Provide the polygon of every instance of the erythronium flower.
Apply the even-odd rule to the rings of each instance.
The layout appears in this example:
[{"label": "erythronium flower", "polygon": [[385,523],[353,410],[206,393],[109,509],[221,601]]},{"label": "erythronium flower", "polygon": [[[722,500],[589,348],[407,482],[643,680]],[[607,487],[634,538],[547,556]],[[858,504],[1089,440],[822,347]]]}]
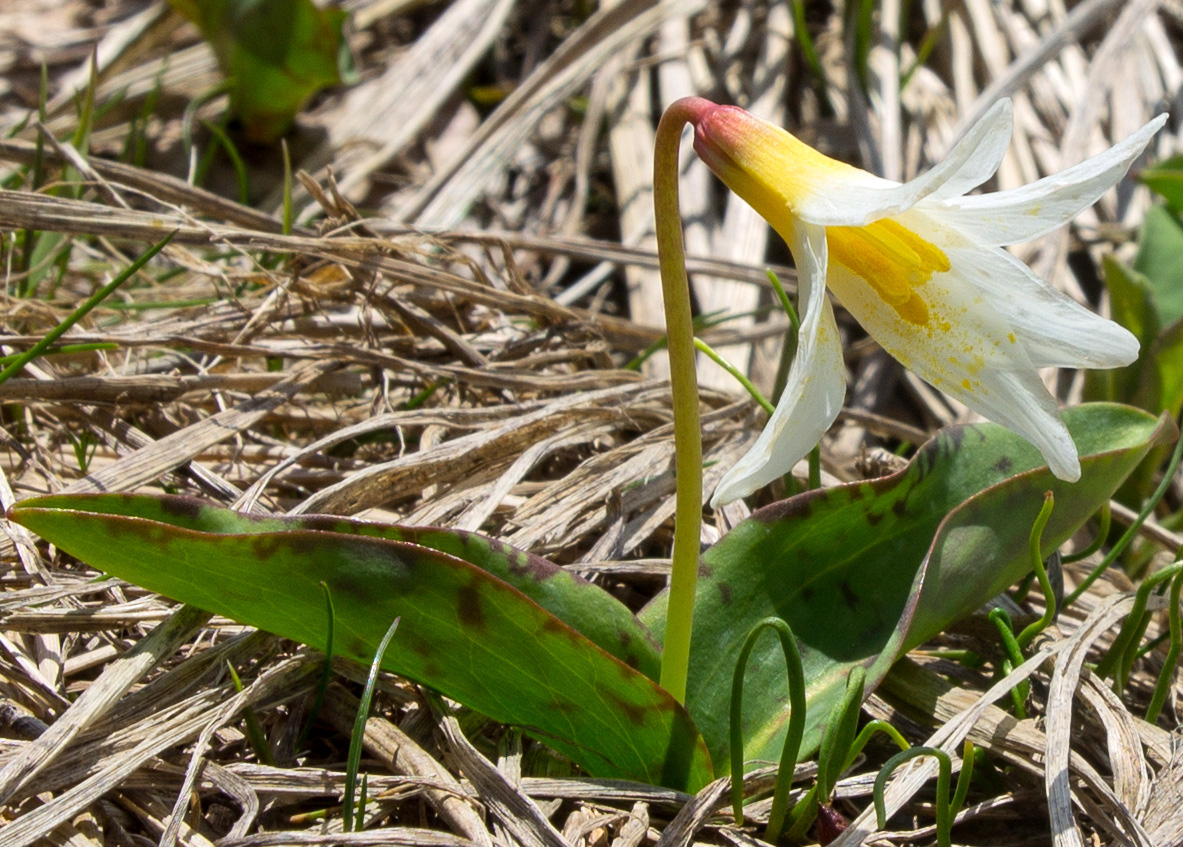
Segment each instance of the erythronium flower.
[{"label": "erythronium flower", "polygon": [[1036,445],[1058,478],[1073,482],[1081,476],[1076,447],[1037,371],[1039,367],[1112,368],[1129,364],[1138,357],[1138,341],[1122,327],[1087,310],[1040,279],[1001,246],[1035,238],[1064,224],[1118,181],[1167,119],[1164,114],[1101,155],[1022,188],[981,195],[965,195],[997,171],[1011,134],[1011,103],[1001,100],[961,140],[942,163],[905,185],[886,180],[818,153],[783,130],[736,108],[690,97],[681,105],[695,127],[695,149],[717,176],[759,212],[788,243],[798,268],[801,329],[797,351],[780,402],[755,444],[722,479],[712,498],[713,506],[741,498],[789,471],[817,442],[837,416],[846,391],[842,349],[826,286],[881,346],[915,373],[978,413],[1008,427]]}]

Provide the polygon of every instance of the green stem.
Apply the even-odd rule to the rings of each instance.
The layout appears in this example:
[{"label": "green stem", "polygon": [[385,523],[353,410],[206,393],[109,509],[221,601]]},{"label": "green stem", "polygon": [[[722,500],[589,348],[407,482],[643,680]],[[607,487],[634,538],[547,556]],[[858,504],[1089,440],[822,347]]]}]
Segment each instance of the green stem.
[{"label": "green stem", "polygon": [[1136,591],[1134,603],[1123,625],[1106,655],[1097,665],[1095,672],[1099,677],[1114,675],[1114,691],[1120,695],[1127,683],[1130,670],[1136,658],[1139,644],[1148,626],[1151,615],[1146,610],[1151,591],[1157,586],[1183,572],[1183,563],[1177,562],[1145,578]]},{"label": "green stem", "polygon": [[[275,765],[266,736],[263,732],[253,708],[248,704],[243,710],[243,714],[247,737],[261,764],[271,766]],[[236,693],[241,693],[244,689],[240,678],[231,662],[227,660],[226,665],[231,677]]]},{"label": "green stem", "polygon": [[321,710],[327,690],[332,678],[332,665],[335,629],[335,610],[330,591],[326,582],[322,579],[319,583],[325,598],[327,613],[326,640],[321,674],[316,690],[313,704],[304,722],[303,728],[294,747],[297,752],[302,751],[313,730],[315,721]]},{"label": "green stem", "polygon": [[770,415],[774,412],[775,408],[760,392],[750,380],[731,363],[704,341],[698,338],[694,338],[694,344],[697,350],[703,353],[736,380],[765,412]]},{"label": "green stem", "polygon": [[1177,441],[1174,451],[1164,471],[1159,486],[1143,506],[1134,522],[1129,525],[1126,530],[1102,561],[1076,588],[1061,604],[1061,609],[1066,609],[1080,597],[1105,571],[1121,554],[1137,535],[1142,525],[1161,501],[1172,482],[1183,458],[1183,435]]},{"label": "green stem", "polygon": [[[999,665],[998,679],[1007,676],[1024,660],[1021,648],[1014,635],[1012,622],[1008,613],[1003,608],[995,608],[988,614],[988,620],[996,626],[1006,655]],[[1015,710],[1015,716],[1021,720],[1026,718],[1025,702],[1029,693],[1028,681],[1024,680],[1009,691]]]},{"label": "green stem", "polygon": [[865,685],[865,669],[857,665],[849,673],[844,694],[831,710],[818,750],[818,773],[816,785],[794,808],[790,814],[790,825],[787,840],[794,843],[804,840],[809,828],[816,819],[820,804],[828,803],[842,773],[853,759],[851,751],[855,739]]},{"label": "green stem", "polygon": [[1049,490],[1045,495],[1045,500],[1040,512],[1035,521],[1029,537],[1029,553],[1033,568],[1044,596],[1045,609],[1041,618],[1026,627],[1017,637],[1017,642],[1020,648],[1026,647],[1032,639],[1050,625],[1056,614],[1056,599],[1047,574],[1041,550],[1042,534],[1049,519],[1054,503],[1053,493]]},{"label": "green stem", "polygon": [[1176,574],[1171,583],[1168,612],[1170,644],[1145,717],[1146,722],[1153,724],[1157,722],[1167,695],[1173,682],[1183,640],[1183,624],[1180,619],[1180,595],[1183,588],[1183,572]]},{"label": "green stem", "polygon": [[779,764],[766,834],[766,841],[773,845],[779,840],[787,812],[789,792],[804,731],[806,711],[805,685],[802,662],[795,638],[789,625],[781,618],[769,617],[760,621],[750,630],[741,650],[733,675],[730,706],[730,765],[732,773],[731,795],[734,817],[737,825],[743,826],[743,774],[742,702],[744,677],[750,654],[759,635],[766,629],[773,629],[779,637],[787,666],[790,708],[789,722]]},{"label": "green stem", "polygon": [[175,230],[148,250],[121,272],[110,282],[94,293],[81,305],[28,350],[21,354],[0,372],[0,383],[5,382],[31,361],[44,353],[64,334],[145,265],[170,242],[175,235]]},{"label": "green stem", "polygon": [[953,820],[964,805],[967,797],[978,753],[970,739],[966,738],[964,743],[962,757],[962,767],[959,774],[953,797],[949,805],[949,822],[951,827]]},{"label": "green stem", "polygon": [[[930,747],[913,747],[890,758],[879,772],[874,784],[873,797],[878,829],[885,828],[887,820],[884,792],[888,778],[899,766],[912,759],[926,755],[936,757],[939,766],[937,782],[935,807],[937,822],[937,844],[941,847],[951,847],[951,837],[952,809],[949,799],[952,766],[948,754],[938,748]],[[959,780],[958,794],[962,794]]]},{"label": "green stem", "polygon": [[655,137],[654,168],[655,222],[668,342],[675,445],[675,522],[668,607],[660,683],[680,704],[685,700],[698,565],[702,515],[702,448],[691,306],[680,217],[678,182],[678,151],[682,130],[708,103],[697,98],[686,98],[673,103],[662,115]]},{"label": "green stem", "polygon": [[898,729],[886,721],[875,719],[867,723],[859,733],[852,745],[845,764],[844,770],[850,767],[872,737],[877,733],[886,734],[901,751],[907,750],[911,747]]},{"label": "green stem", "polygon": [[354,723],[348,755],[343,796],[343,830],[347,833],[360,830],[364,814],[364,782],[363,784],[362,805],[358,806],[356,788],[364,735],[370,712],[374,692],[386,651],[399,625],[401,617],[395,617],[379,644],[363,689]]}]

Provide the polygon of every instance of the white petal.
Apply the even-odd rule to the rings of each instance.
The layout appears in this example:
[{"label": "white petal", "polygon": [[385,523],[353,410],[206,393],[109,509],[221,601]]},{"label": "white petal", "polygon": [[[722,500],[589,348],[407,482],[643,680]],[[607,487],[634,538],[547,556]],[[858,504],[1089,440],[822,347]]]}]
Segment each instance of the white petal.
[{"label": "white petal", "polygon": [[1001,248],[945,248],[950,261],[968,281],[987,296],[989,302],[1012,327],[1035,367],[1111,368],[1125,366],[1136,360],[1140,343],[1128,330],[1113,321],[1103,318],[1055,289],[1015,257]]},{"label": "white petal", "polygon": [[907,210],[929,195],[945,197],[962,193],[980,184],[996,171],[1010,138],[1012,121],[1010,101],[1004,99],[995,104],[967,133],[940,163],[924,174],[905,184],[896,183],[861,172],[857,179],[853,174],[832,182],[797,204],[794,213],[807,222],[827,226],[858,226]]},{"label": "white petal", "polygon": [[1080,476],[1075,447],[1058,416],[1056,404],[1044,386],[1025,349],[1005,319],[955,265],[948,273],[939,273],[914,289],[925,303],[929,319],[920,325],[905,319],[887,304],[870,285],[841,265],[833,265],[829,275],[830,287],[856,319],[889,353],[922,378],[979,413],[1007,427],[1028,439],[1041,451],[1058,477],[1072,481]]},{"label": "white petal", "polygon": [[825,286],[827,255],[824,229],[800,223],[795,228],[789,241],[798,271],[801,320],[797,351],[783,392],[775,411],[754,445],[722,478],[711,500],[712,508],[747,495],[786,473],[815,446],[838,415],[845,395],[845,372],[839,335]]},{"label": "white petal", "polygon": [[1054,399],[1048,392],[1037,372],[1033,369],[1021,371],[987,370],[980,375],[980,388],[973,392],[963,392],[958,387],[947,392],[978,413],[1024,437],[1040,451],[1053,474],[1059,479],[1070,482],[1079,480],[1081,473],[1077,450],[1070,434],[1062,422]]},{"label": "white petal", "polygon": [[930,199],[924,205],[924,210],[944,223],[954,226],[982,243],[993,245],[1011,244],[1032,239],[1058,228],[1083,209],[1093,204],[1107,190],[1119,181],[1168,118],[1165,114],[1157,117],[1129,137],[1103,153],[1058,173],[1013,190],[948,199]]},{"label": "white petal", "polygon": [[[968,154],[963,166],[928,195],[930,199],[944,199],[960,196],[984,183],[996,173],[1002,162],[1011,139],[1013,123],[1013,109],[1010,99],[1001,99],[989,110],[977,126],[982,128],[980,138]],[[965,145],[973,136],[968,132],[966,137],[955,146],[955,151]]]}]

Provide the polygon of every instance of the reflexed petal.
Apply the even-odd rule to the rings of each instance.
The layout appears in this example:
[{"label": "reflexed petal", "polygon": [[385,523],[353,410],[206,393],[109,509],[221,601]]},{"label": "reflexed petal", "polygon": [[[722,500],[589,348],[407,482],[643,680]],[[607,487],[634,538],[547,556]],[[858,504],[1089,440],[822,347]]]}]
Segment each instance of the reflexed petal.
[{"label": "reflexed petal", "polygon": [[722,478],[711,500],[712,507],[743,497],[786,473],[815,446],[837,416],[845,395],[845,372],[839,335],[831,306],[826,296],[825,284],[827,257],[824,228],[802,225],[794,228],[790,242],[798,271],[801,311],[801,324],[797,351],[780,402],[753,447]]},{"label": "reflexed petal", "polygon": [[1070,481],[1080,477],[1075,447],[1059,418],[1055,401],[1048,393],[1016,333],[954,264],[950,272],[933,275],[932,279],[916,287],[916,292],[925,302],[927,318],[923,323],[911,322],[889,307],[869,284],[840,265],[830,267],[829,284],[852,315],[894,357],[919,376],[977,412],[1017,432],[1039,448],[1057,476]]},{"label": "reflexed petal", "polygon": [[1077,450],[1070,434],[1060,419],[1057,405],[1036,370],[1012,371],[986,369],[980,375],[980,388],[971,392],[962,391],[958,387],[948,393],[974,411],[1024,437],[1038,449],[1056,477],[1067,482],[1079,481],[1081,473]]},{"label": "reflexed petal", "polygon": [[1167,119],[1167,115],[1160,115],[1123,141],[1103,153],[1058,173],[1013,190],[949,199],[931,199],[924,204],[924,211],[985,244],[1001,245],[1030,240],[1058,228],[1083,209],[1091,205],[1121,178]]},{"label": "reflexed petal", "polygon": [[951,261],[965,279],[986,295],[990,304],[1011,325],[1035,367],[1111,368],[1125,366],[1136,360],[1139,352],[1139,342],[1128,330],[1116,323],[1101,317],[1055,289],[1015,257],[1001,248],[958,249],[948,248],[947,253]]},{"label": "reflexed petal", "polygon": [[862,179],[845,181],[833,180],[822,189],[813,191],[793,209],[798,216],[811,223],[829,226],[858,226],[907,210],[930,195],[944,197],[957,195],[981,184],[997,170],[1010,139],[1012,123],[1010,100],[1000,100],[966,134],[943,161],[924,174],[904,184],[874,178],[874,182]]},{"label": "reflexed petal", "polygon": [[[1002,162],[1010,142],[1013,124],[1013,108],[1010,99],[1003,99],[995,103],[974,129],[981,127],[982,133],[962,167],[940,185],[928,196],[932,199],[944,199],[960,196],[982,184],[996,173]],[[959,148],[972,138],[972,128],[955,148]],[[944,166],[943,161],[934,171]]]}]

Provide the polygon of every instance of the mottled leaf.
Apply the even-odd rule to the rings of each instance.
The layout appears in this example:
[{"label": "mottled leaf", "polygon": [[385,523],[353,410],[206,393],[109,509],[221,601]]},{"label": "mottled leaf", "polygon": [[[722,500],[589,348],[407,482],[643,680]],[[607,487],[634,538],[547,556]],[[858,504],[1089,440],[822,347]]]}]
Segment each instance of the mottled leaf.
[{"label": "mottled leaf", "polygon": [[598,776],[623,777],[694,791],[712,777],[707,749],[685,711],[650,679],[609,654],[503,580],[428,543],[502,564],[504,574],[524,587],[567,584],[567,604],[581,596],[591,609],[609,610],[612,600],[587,584],[578,585],[557,568],[473,535],[430,530],[390,530],[416,542],[375,537],[384,531],[376,525],[333,518],[249,518],[187,498],[114,495],[62,495],[25,500],[11,509],[9,517],[97,568],[176,599],[323,649],[326,629],[322,580],[331,591],[335,609],[335,652],[369,662],[386,628],[396,616],[403,620],[383,667],[425,684],[494,719],[522,727]]},{"label": "mottled leaf", "polygon": [[[866,667],[868,693],[898,656],[976,609],[1030,571],[1026,541],[1047,489],[1055,492],[1055,507],[1043,538],[1049,553],[1094,513],[1152,446],[1170,437],[1174,426],[1129,407],[1096,404],[1066,411],[1064,417],[1082,454],[1082,481],[1071,485],[1052,478],[1036,448],[1001,426],[986,424],[947,429],[923,447],[904,470],[888,478],[804,493],[754,513],[702,556],[686,705],[709,744],[718,772],[729,770],[726,736],[729,680],[747,630],[764,616],[777,615],[789,622],[798,638],[807,682],[807,724],[803,755],[816,748],[822,728],[854,665]],[[776,760],[788,719],[782,656],[770,638],[754,650],[744,686],[745,758],[748,764]],[[656,634],[664,631],[664,594],[639,616]]]}]

